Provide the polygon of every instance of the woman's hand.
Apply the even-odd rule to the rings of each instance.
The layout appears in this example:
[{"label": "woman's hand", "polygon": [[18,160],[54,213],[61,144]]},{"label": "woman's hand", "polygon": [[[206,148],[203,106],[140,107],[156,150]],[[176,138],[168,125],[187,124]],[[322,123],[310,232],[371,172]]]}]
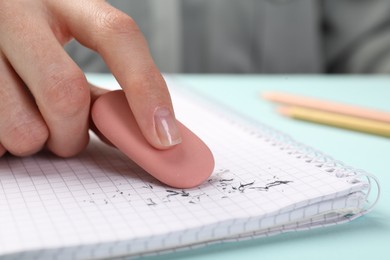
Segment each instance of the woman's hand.
[{"label": "woman's hand", "polygon": [[159,149],[165,149],[181,141],[177,128],[169,93],[163,78],[152,60],[145,40],[137,25],[130,17],[101,0],[68,0],[64,1],[52,0],[0,0],[0,156],[7,151],[18,156],[30,155],[46,147],[54,153],[63,157],[73,156],[83,150],[88,143],[89,117],[91,98],[103,93],[89,84],[82,71],[67,54],[62,47],[73,38],[100,54],[125,92],[132,111],[143,134],[150,144]]}]

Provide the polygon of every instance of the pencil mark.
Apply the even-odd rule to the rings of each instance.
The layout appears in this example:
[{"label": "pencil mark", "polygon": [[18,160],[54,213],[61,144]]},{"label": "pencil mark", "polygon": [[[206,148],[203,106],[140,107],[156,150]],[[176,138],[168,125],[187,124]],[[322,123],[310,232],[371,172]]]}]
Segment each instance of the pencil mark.
[{"label": "pencil mark", "polygon": [[277,185],[287,184],[293,181],[273,181],[275,182],[268,183],[267,186],[267,187],[271,188],[269,187],[279,186]]},{"label": "pencil mark", "polygon": [[172,190],[166,190],[166,192],[170,193],[165,197],[175,196],[181,194],[179,192]]},{"label": "pencil mark", "polygon": [[153,189],[153,186],[151,184],[147,184],[143,186],[142,187],[142,188],[151,189]]},{"label": "pencil mark", "polygon": [[205,193],[200,193],[202,194],[197,194],[190,197],[191,198],[188,202],[192,204],[196,204],[200,202],[201,202],[201,197],[205,196],[209,196]]},{"label": "pencil mark", "polygon": [[243,193],[244,192],[247,187],[248,189],[248,187],[253,185],[255,181],[252,182],[244,184],[240,183],[239,187],[238,188],[239,191]]},{"label": "pencil mark", "polygon": [[187,192],[183,190],[182,189],[179,193],[179,191],[171,190],[167,190],[165,191],[169,193],[166,197],[174,196],[179,195],[183,197],[188,197],[190,194]]},{"label": "pencil mark", "polygon": [[[273,174],[263,176],[260,172],[259,174],[263,179],[259,179],[255,178],[248,181],[243,181],[239,176],[227,169],[218,169],[204,184],[194,189],[177,189],[165,187],[151,182],[144,182],[140,188],[149,190],[142,193],[152,193],[159,196],[158,197],[148,198],[144,195],[145,206],[159,206],[164,203],[173,203],[177,201],[183,203],[194,204],[192,205],[203,203],[217,199],[232,199],[236,196],[240,196],[240,193],[259,192],[267,192],[274,187],[291,183],[293,181],[285,180],[280,180],[278,175]],[[86,203],[106,205],[115,201],[112,199],[123,199],[130,204],[134,201],[129,199],[136,195],[136,190],[133,195],[133,189],[125,189],[125,186],[118,182],[116,189],[105,198],[101,198],[100,200],[96,200],[96,191],[90,193],[90,198],[83,201]],[[285,188],[280,188],[277,192],[284,192]],[[216,187],[219,195],[213,193],[215,189]],[[214,195],[208,195],[210,191]]]},{"label": "pencil mark", "polygon": [[254,189],[264,191],[268,191],[269,189],[269,188],[281,185],[290,183],[291,182],[293,181],[281,181],[277,180],[279,181],[274,181],[265,185],[264,187],[250,187],[250,189]]},{"label": "pencil mark", "polygon": [[152,198],[147,198],[148,203],[146,204],[149,206],[155,206],[158,204],[151,199]]}]

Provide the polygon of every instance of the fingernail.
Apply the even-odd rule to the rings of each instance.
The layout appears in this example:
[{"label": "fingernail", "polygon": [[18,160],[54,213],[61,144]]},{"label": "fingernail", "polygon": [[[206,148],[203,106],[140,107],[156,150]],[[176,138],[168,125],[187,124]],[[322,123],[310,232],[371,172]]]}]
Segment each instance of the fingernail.
[{"label": "fingernail", "polygon": [[179,130],[177,126],[176,121],[169,109],[165,107],[158,107],[155,112],[154,116],[156,131],[159,138],[160,142],[163,146],[172,146],[181,143],[181,138]]}]

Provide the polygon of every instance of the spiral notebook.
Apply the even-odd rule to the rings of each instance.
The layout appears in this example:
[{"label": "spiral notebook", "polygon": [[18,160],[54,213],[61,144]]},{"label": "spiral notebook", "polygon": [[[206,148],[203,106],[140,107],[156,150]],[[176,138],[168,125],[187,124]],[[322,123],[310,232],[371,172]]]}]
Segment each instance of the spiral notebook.
[{"label": "spiral notebook", "polygon": [[0,259],[81,259],[147,255],[191,248],[204,245],[279,234],[285,232],[303,230],[348,222],[368,212],[377,199],[377,195],[370,196],[375,178],[364,172],[356,170],[295,141],[279,132],[256,122],[252,122],[190,92],[172,86],[171,90],[177,117],[205,141],[213,152],[216,162],[215,170],[210,178],[199,187],[191,189],[175,189],[159,183],[117,150],[104,144],[93,137],[86,151],[74,158],[62,159],[47,153],[40,153],[32,157],[20,158],[5,156],[0,161]]}]

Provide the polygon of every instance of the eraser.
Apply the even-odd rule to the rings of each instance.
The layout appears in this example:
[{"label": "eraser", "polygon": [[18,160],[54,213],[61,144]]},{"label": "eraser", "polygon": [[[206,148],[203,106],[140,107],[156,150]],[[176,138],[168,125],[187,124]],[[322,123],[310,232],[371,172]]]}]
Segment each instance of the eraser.
[{"label": "eraser", "polygon": [[166,150],[160,150],[155,148],[149,144],[142,134],[136,122],[123,91],[119,90],[106,93],[99,97],[94,103],[91,111],[93,121],[99,131],[116,147],[147,172],[163,183],[176,188],[191,188],[199,185],[207,179],[212,174],[214,167],[214,159],[210,150],[204,142],[190,130],[179,121],[177,122],[182,138],[182,142]]}]

